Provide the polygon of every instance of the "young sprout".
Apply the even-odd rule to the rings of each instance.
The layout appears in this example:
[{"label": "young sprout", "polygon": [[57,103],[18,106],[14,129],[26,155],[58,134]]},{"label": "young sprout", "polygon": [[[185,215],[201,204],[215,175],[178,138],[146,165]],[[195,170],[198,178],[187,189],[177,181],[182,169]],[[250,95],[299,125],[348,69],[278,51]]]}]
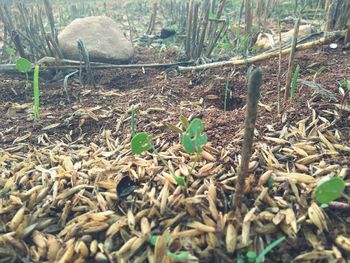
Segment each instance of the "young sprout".
[{"label": "young sprout", "polygon": [[346,187],[344,180],[340,177],[335,176],[337,177],[326,178],[323,180],[321,180],[315,191],[315,199],[321,204],[327,204],[341,197],[343,197],[349,201],[350,203],[350,197],[343,192],[345,189],[345,185]]}]

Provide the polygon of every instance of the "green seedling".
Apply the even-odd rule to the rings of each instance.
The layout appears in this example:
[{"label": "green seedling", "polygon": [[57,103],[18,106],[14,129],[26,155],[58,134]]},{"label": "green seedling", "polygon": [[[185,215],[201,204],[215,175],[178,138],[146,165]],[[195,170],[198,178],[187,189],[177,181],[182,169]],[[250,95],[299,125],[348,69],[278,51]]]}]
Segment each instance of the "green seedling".
[{"label": "green seedling", "polygon": [[343,107],[345,107],[347,100],[347,99],[350,95],[350,80],[346,80],[348,81],[342,81],[344,82],[340,83],[340,87],[342,88],[346,88],[346,90],[342,96],[340,103]]},{"label": "green seedling", "polygon": [[191,176],[196,164],[199,159],[199,157],[203,150],[203,145],[207,143],[207,136],[204,132],[203,134],[204,128],[204,126],[201,120],[197,118],[196,118],[192,120],[192,121],[185,132],[182,137],[182,144],[186,152],[191,154],[195,153],[196,155],[195,160],[190,171],[189,175]]},{"label": "green seedling", "polygon": [[16,68],[19,72],[27,74],[26,75],[26,83],[25,88],[27,89],[29,87],[29,83],[28,72],[30,72],[32,69],[32,63],[28,60],[24,58],[21,57],[16,60]]},{"label": "green seedling", "polygon": [[264,249],[257,257],[255,262],[257,263],[261,263],[266,255],[267,254],[273,249],[279,245],[284,241],[285,241],[286,237],[284,236],[276,240],[270,244],[266,247]]},{"label": "green seedling", "polygon": [[9,57],[9,60],[11,64],[15,55],[15,49],[11,47],[8,47],[6,50],[6,52]]},{"label": "green seedling", "polygon": [[300,65],[297,65],[297,66],[294,72],[293,78],[290,89],[290,97],[293,98],[295,94],[295,89],[297,85],[297,81],[299,76],[300,69]]},{"label": "green seedling", "polygon": [[39,84],[39,66],[37,65],[35,66],[33,83],[34,97],[34,103],[33,107],[34,111],[34,118],[35,120],[39,120],[40,118],[39,105],[40,101]]},{"label": "green seedling", "polygon": [[135,124],[135,109],[133,104],[131,112],[131,126],[132,132],[131,137],[133,138],[136,133]]},{"label": "green seedling", "polygon": [[[203,132],[204,126],[201,120],[197,118],[193,120],[189,125],[188,120],[183,116],[181,116],[180,119],[184,126],[184,127],[188,126],[185,132],[182,137],[182,143],[184,148],[187,153],[196,153],[196,157],[193,165],[190,171],[190,176],[199,158],[199,156],[203,150],[203,146],[207,141],[207,136]],[[131,141],[131,149],[133,154],[140,154],[145,151],[151,150],[152,148],[153,151],[165,166],[169,168],[167,162],[159,154],[155,148],[152,141],[152,135],[146,132],[141,132],[134,135]],[[179,186],[186,187],[185,177],[176,176],[171,169],[169,169],[174,179]]]},{"label": "green seedling", "polygon": [[247,261],[249,263],[255,263],[256,261],[257,256],[255,252],[253,251],[248,251],[246,255]]},{"label": "green seedling", "polygon": [[169,167],[167,163],[162,156],[161,157],[155,148],[152,141],[152,135],[146,132],[139,132],[141,133],[136,133],[133,137],[131,141],[131,145],[132,153],[135,154],[140,154],[145,151],[151,150],[152,149],[153,151],[165,166],[168,167],[168,168],[176,182],[176,183],[182,187],[185,187],[185,179],[182,177],[176,176],[173,172]]},{"label": "green seedling", "polygon": [[227,103],[228,97],[229,87],[228,89],[229,85],[229,81],[227,78],[226,83],[225,90],[224,105],[224,112],[226,112],[227,108]]},{"label": "green seedling", "polygon": [[[176,262],[183,262],[185,263],[198,262],[198,259],[192,255],[187,251],[179,251],[175,253],[172,252],[168,250],[167,252],[167,256]],[[151,245],[156,246],[157,240],[158,240],[159,236],[155,235],[152,235],[149,241]],[[172,243],[173,239],[169,236],[165,236],[165,241],[168,247]]]},{"label": "green seedling", "polygon": [[248,251],[247,253],[243,253],[239,254],[237,262],[240,263],[259,263],[263,262],[265,256],[273,249],[282,243],[287,238],[284,236],[276,240],[270,244],[257,256],[255,252],[253,251]]},{"label": "green seedling", "polygon": [[203,133],[204,129],[204,126],[201,120],[197,118],[194,118],[183,135],[182,139],[182,143],[184,148],[187,153],[194,153],[199,154],[203,151],[202,146],[207,143],[207,138],[206,134]]},{"label": "green seedling", "polygon": [[141,154],[142,152],[150,150],[150,149],[154,148],[152,141],[152,137],[149,133],[145,132],[141,132],[134,135],[131,142],[132,153],[135,154]]},{"label": "green seedling", "polygon": [[188,120],[185,116],[181,115],[180,118],[180,120],[185,129],[187,129],[188,128],[190,124]]},{"label": "green seedling", "polygon": [[349,201],[350,203],[350,197],[343,192],[345,189],[345,185],[346,187],[344,180],[340,177],[332,177],[330,178],[326,178],[323,180],[321,180],[315,191],[315,199],[321,204],[328,204],[328,203],[337,199],[341,197],[343,197]]}]

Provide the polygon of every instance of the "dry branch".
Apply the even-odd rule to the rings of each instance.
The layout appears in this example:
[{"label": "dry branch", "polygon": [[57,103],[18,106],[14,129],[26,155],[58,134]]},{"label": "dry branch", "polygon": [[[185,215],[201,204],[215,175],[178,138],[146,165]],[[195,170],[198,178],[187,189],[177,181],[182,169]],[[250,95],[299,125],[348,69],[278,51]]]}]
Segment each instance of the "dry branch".
[{"label": "dry branch", "polygon": [[249,163],[252,152],[255,126],[257,114],[257,108],[260,95],[260,89],[262,82],[262,72],[260,68],[258,68],[251,72],[249,77],[248,84],[247,106],[246,110],[245,123],[245,128],[243,144],[241,156],[242,156],[241,161],[240,169],[238,175],[235,194],[234,193],[233,210],[240,215],[241,208],[243,196],[243,192],[245,180],[248,176],[249,168]]},{"label": "dry branch", "polygon": [[[197,66],[187,67],[179,67],[179,71],[181,72],[201,70],[226,66],[241,65],[250,64],[261,61],[278,56],[279,56],[279,50],[276,51],[265,53],[252,57],[245,59],[241,59],[225,61],[211,63]],[[328,43],[336,39],[344,36],[346,31],[337,31],[326,35],[326,36],[314,41],[308,43],[297,45],[297,50],[303,50],[312,48],[321,45]],[[291,47],[282,50],[282,55],[290,54]]]},{"label": "dry branch", "polygon": [[[143,68],[169,68],[187,65],[192,64],[192,61],[188,61],[184,62],[173,63],[157,64],[158,63],[150,64],[125,64],[127,65],[111,64],[94,62],[90,62],[91,66],[91,69],[118,69],[118,68],[122,69]],[[51,57],[44,57],[38,61],[38,64],[41,65],[41,70],[45,70],[45,69],[49,70],[53,69],[58,70],[72,70],[80,68],[80,61],[71,60],[63,59],[58,59]],[[16,65],[14,64],[0,64],[0,73],[13,72],[17,72]],[[85,66],[85,63],[82,63],[82,66]]]}]

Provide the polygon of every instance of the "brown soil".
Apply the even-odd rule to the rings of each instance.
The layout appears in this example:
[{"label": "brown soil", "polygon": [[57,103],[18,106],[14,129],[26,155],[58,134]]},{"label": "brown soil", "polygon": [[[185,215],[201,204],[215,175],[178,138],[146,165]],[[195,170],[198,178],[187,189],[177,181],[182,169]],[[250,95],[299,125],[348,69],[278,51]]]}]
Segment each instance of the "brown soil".
[{"label": "brown soil", "polygon": [[[37,122],[32,121],[31,91],[24,91],[25,81],[23,75],[1,75],[0,102],[3,106],[0,110],[1,121],[0,125],[2,145],[10,144],[17,138],[32,133],[27,141],[35,144],[43,133],[42,129],[56,123],[58,126],[45,132],[51,140],[66,140],[65,134],[72,134],[72,141],[80,134],[85,133],[84,142],[94,142],[98,143],[101,129],[108,129],[113,131],[121,115],[131,108],[132,104],[138,104],[136,115],[137,130],[151,131],[155,134],[166,132],[172,139],[171,131],[165,129],[164,123],[177,124],[180,115],[200,117],[204,121],[209,139],[214,145],[222,146],[232,144],[233,138],[243,129],[246,88],[246,68],[244,66],[233,69],[228,67],[182,75],[175,70],[147,69],[144,72],[140,69],[105,70],[96,72],[97,88],[88,87],[82,88],[77,79],[69,81],[69,91],[72,102],[68,103],[63,87],[63,80],[50,82],[40,79],[41,96],[40,101],[41,119]],[[319,75],[316,81],[330,91],[340,100],[337,80],[340,82],[348,79],[350,75],[350,55],[340,48],[333,50],[326,47],[299,52],[295,59],[301,65],[300,78],[312,81],[314,73],[310,73],[309,69],[318,69],[323,65],[327,70]],[[264,80],[261,92],[261,101],[266,107],[259,107],[258,131],[265,132],[267,125],[272,125],[276,130],[284,125],[277,113],[277,77],[278,57],[256,64],[263,69]],[[309,99],[316,103],[316,109],[326,107],[332,101],[317,94],[308,87],[298,85],[295,97],[291,105],[286,108],[287,122],[292,123],[312,113],[306,103]],[[134,62],[143,63],[157,62],[161,63],[173,62],[174,52],[168,52],[159,56],[158,52],[140,48]],[[234,76],[229,82],[229,87],[233,87],[233,103],[228,106],[229,111],[223,112],[226,81],[234,69]],[[113,135],[124,137],[130,133],[130,121],[124,122],[117,133]],[[81,119],[73,114],[82,111],[91,111],[98,118],[94,120],[86,115]],[[283,56],[282,67],[282,85],[284,81],[288,58]],[[345,123],[347,117],[343,116]]]},{"label": "brown soil", "polygon": [[[60,163],[58,171],[70,168],[65,156],[65,150],[84,172],[78,173],[60,175],[59,197],[77,184],[76,179],[90,185],[103,179],[102,187],[108,188],[107,182],[113,182],[111,193],[115,194],[116,178],[112,178],[111,171],[98,175],[98,170],[122,161],[129,152],[121,148],[121,158],[103,160],[114,155],[113,148],[106,144],[108,130],[113,138],[122,142],[129,140],[131,131],[130,111],[133,104],[136,109],[136,131],[148,131],[161,139],[156,145],[165,150],[172,142],[177,143],[180,136],[166,127],[168,123],[176,125],[181,114],[191,119],[197,116],[203,120],[210,144],[216,156],[228,149],[230,154],[214,164],[224,166],[223,170],[208,180],[204,178],[190,180],[189,195],[207,195],[208,185],[216,183],[218,211],[226,216],[224,220],[230,223],[229,203],[234,185],[230,179],[237,169],[244,125],[246,94],[246,67],[228,67],[194,73],[180,74],[174,69],[166,70],[158,69],[108,70],[95,72],[98,87],[81,87],[77,79],[70,80],[68,91],[72,102],[68,102],[63,87],[63,79],[55,82],[40,80],[41,100],[41,119],[33,122],[30,92],[24,90],[24,75],[1,75],[0,94],[0,146],[4,161],[3,167],[4,171],[12,164],[27,158],[36,162],[35,169],[44,160],[51,164]],[[350,55],[340,48],[333,50],[326,46],[297,53],[296,61],[301,67],[301,79],[312,80],[314,74],[307,69],[319,69],[322,65],[327,69],[315,79],[335,95],[338,101],[332,101],[305,86],[298,85],[295,98],[284,109],[284,117],[277,115],[277,78],[278,58],[273,58],[255,65],[262,68],[264,75],[257,127],[257,135],[253,160],[260,163],[247,182],[244,210],[245,214],[254,206],[262,188],[257,186],[258,177],[272,164],[267,164],[263,156],[273,152],[280,163],[277,170],[289,171],[294,162],[285,162],[289,159],[287,146],[269,142],[266,136],[279,134],[281,138],[285,138],[282,128],[287,127],[289,132],[301,126],[299,121],[308,118],[309,124],[314,116],[327,116],[320,120],[333,122],[327,135],[339,132],[341,145],[350,146],[349,112],[336,110],[335,104],[340,100],[337,81],[350,79]],[[329,223],[330,228],[327,234],[317,229],[309,219],[302,219],[307,215],[314,184],[309,190],[307,182],[297,182],[302,199],[296,202],[291,184],[296,184],[292,179],[283,181],[283,176],[275,172],[280,181],[268,192],[282,208],[286,199],[297,213],[298,225],[304,223],[303,232],[283,243],[268,256],[269,262],[289,262],[297,256],[319,247],[320,253],[324,250],[332,251],[335,238],[339,235],[349,236],[348,211],[333,210]],[[135,214],[145,208],[151,209],[153,217],[148,219],[153,221],[152,234],[163,233],[164,221],[171,219],[186,209],[195,213],[181,218],[182,224],[195,220],[203,224],[214,222],[210,217],[213,213],[199,213],[207,210],[209,205],[190,198],[195,203],[169,211],[162,217],[153,210],[153,198],[141,205],[150,187],[135,190],[134,201],[129,200],[116,208],[118,215],[130,211],[136,210]],[[310,173],[326,165],[339,164],[338,170],[348,167],[350,155],[346,150],[339,155],[315,145],[322,158],[305,168]],[[158,62],[174,62],[175,51],[161,52],[139,48],[134,62],[141,63]],[[202,254],[193,248],[192,252],[204,262],[232,262],[222,247],[212,250],[201,247]],[[233,99],[228,111],[223,112],[226,81],[233,72],[234,77],[229,82],[229,87],[233,87]],[[59,232],[66,242],[73,236],[79,236],[79,231],[64,232],[61,220],[56,218],[59,222],[50,233],[55,235]],[[61,217],[66,207],[64,199],[50,205],[50,217]],[[127,163],[121,164],[138,172],[145,168],[136,167],[141,160],[128,155]],[[83,201],[95,196],[87,189],[74,194],[74,200]],[[205,235],[195,240],[200,244],[223,238],[223,233],[218,231],[218,236]],[[319,245],[308,242],[304,236],[307,232],[320,234]],[[153,185],[158,194],[166,180],[159,172],[159,179]],[[284,83],[288,57],[282,57],[282,83]],[[83,213],[72,210],[67,222],[71,222]],[[288,144],[296,142],[303,137],[294,131]],[[36,183],[41,182],[41,172],[30,172]],[[26,153],[9,156],[6,152],[13,152],[17,146]],[[188,158],[176,149],[174,155],[179,161]],[[116,239],[114,246],[120,248],[126,236]],[[103,243],[106,236],[93,233],[93,237]],[[259,247],[260,234],[256,234],[252,246]],[[23,179],[23,187],[27,191],[34,186]],[[91,216],[88,220],[97,220],[104,231],[108,226]],[[149,154],[141,157],[146,162],[155,157]],[[19,172],[26,173],[25,167],[14,165]],[[261,233],[267,241],[274,241],[269,234]],[[96,158],[96,167],[85,157]],[[9,168],[0,181],[1,186],[8,175]],[[169,191],[172,195],[177,186],[169,185]],[[147,180],[141,177],[140,184],[147,187]],[[316,139],[310,138],[312,145],[318,143]],[[30,153],[38,153],[37,161]],[[102,215],[112,220],[114,215]],[[98,156],[99,149],[106,155]],[[293,167],[297,172],[304,167]],[[50,164],[39,169],[49,169]],[[88,184],[85,180],[84,173],[88,176]],[[267,149],[262,143],[270,144]],[[152,173],[146,169],[146,176]],[[84,231],[92,231],[91,226]],[[6,220],[13,218],[6,215]]]}]

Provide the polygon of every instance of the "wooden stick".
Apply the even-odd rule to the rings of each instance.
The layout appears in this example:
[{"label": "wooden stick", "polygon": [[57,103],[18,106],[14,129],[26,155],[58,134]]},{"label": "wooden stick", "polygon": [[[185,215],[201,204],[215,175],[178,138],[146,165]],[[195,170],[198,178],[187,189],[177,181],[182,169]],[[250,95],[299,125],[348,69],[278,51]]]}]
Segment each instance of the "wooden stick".
[{"label": "wooden stick", "polygon": [[[124,65],[112,64],[94,62],[90,62],[91,66],[91,69],[121,69],[144,68],[168,68],[177,67],[180,65],[188,65],[193,63],[191,60],[186,62],[171,63],[163,64],[128,64]],[[38,63],[42,70],[48,69],[65,70],[70,70],[79,69],[80,65],[80,61],[62,59],[58,59],[51,57],[45,57],[38,61]],[[17,72],[16,65],[14,64],[0,64],[0,73],[11,72]],[[82,65],[85,66],[84,62]]]},{"label": "wooden stick", "polygon": [[[279,56],[279,49],[269,53],[265,53],[252,57],[245,59],[231,60],[212,63],[197,66],[187,67],[179,67],[179,72],[196,71],[203,70],[220,67],[226,66],[241,65],[250,64],[261,61],[278,56]],[[324,37],[318,40],[303,44],[297,45],[297,50],[303,50],[312,48],[316,46],[322,45],[330,42],[340,37],[344,36],[346,31],[336,31],[331,34]],[[291,47],[282,50],[282,55],[290,54],[291,48]]]},{"label": "wooden stick", "polygon": [[260,95],[260,87],[262,83],[262,72],[259,67],[250,73],[248,84],[248,89],[247,102],[245,122],[245,128],[244,137],[241,155],[241,163],[236,184],[236,190],[234,196],[233,209],[238,215],[242,214],[240,213],[243,197],[243,192],[245,180],[248,176],[249,168],[249,163],[252,152],[255,126],[257,115],[257,108]]}]

